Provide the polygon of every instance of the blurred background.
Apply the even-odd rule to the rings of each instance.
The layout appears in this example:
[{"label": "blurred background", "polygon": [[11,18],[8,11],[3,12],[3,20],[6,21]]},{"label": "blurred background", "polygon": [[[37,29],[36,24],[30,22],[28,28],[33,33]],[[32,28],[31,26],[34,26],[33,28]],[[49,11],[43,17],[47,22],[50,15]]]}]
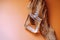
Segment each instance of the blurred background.
[{"label": "blurred background", "polygon": [[[44,39],[41,34],[36,34],[38,35],[30,33],[29,31],[25,30],[24,24],[27,17],[29,13],[29,9],[27,7],[29,0],[0,0],[0,40],[44,40]],[[60,40],[60,0],[46,0],[47,5],[48,9],[48,13],[49,21],[50,24],[54,29],[56,33],[58,40]]]}]

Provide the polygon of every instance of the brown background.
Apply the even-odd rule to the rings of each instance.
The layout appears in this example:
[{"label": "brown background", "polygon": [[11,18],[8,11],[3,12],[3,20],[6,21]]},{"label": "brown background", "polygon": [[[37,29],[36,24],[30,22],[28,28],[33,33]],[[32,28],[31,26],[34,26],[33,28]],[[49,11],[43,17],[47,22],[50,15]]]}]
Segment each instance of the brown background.
[{"label": "brown background", "polygon": [[[29,10],[27,8],[28,0],[0,0],[0,40],[44,40],[43,37],[39,34],[36,35],[29,32],[30,31],[25,30],[24,23],[26,19],[29,12]],[[49,20],[50,24],[54,29],[56,32],[56,33],[58,40],[60,40],[60,0],[46,0],[46,1],[48,8]]]}]

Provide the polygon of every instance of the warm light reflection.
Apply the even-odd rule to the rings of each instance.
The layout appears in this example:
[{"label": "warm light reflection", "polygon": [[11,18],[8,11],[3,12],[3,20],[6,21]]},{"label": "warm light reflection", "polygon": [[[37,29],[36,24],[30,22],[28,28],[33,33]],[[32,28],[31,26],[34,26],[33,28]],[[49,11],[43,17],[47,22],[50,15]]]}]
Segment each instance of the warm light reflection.
[{"label": "warm light reflection", "polygon": [[[24,23],[26,19],[29,12],[29,10],[27,8],[28,0],[5,0],[7,1],[3,0],[2,1],[0,0],[0,40],[45,40],[43,38],[40,34],[36,35],[33,34],[25,30],[24,25]],[[49,15],[49,20],[51,25],[52,25],[56,32],[58,39],[60,40],[60,30],[59,32],[60,28],[60,0],[46,0],[48,4],[46,5],[48,5]]]}]

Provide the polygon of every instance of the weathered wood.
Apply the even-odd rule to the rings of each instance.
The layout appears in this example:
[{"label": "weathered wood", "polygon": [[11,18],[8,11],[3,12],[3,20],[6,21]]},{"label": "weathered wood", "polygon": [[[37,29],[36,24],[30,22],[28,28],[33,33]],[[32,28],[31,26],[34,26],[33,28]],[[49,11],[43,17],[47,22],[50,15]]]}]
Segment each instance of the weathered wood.
[{"label": "weathered wood", "polygon": [[[30,14],[29,14],[27,19],[25,23],[25,25],[26,29],[32,32],[33,33],[38,33],[39,30],[40,32],[45,39],[48,40],[56,40],[56,37],[55,32],[52,27],[48,25],[48,24],[47,11],[48,11],[46,6],[46,2],[43,0],[30,0],[29,5],[30,10],[31,10]],[[27,24],[29,18],[31,25],[36,25],[36,29],[32,28],[33,27]]]}]

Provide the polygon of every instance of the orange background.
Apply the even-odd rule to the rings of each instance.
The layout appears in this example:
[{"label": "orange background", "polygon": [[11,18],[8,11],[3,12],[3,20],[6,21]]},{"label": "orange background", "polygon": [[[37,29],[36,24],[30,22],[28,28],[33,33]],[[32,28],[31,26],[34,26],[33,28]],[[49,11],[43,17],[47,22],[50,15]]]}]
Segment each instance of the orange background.
[{"label": "orange background", "polygon": [[[0,40],[3,40],[1,39],[6,40],[44,40],[42,36],[40,35],[42,34],[36,34],[38,35],[33,34],[26,30],[25,29],[24,24],[26,19],[29,12],[29,10],[27,8],[28,0],[0,0]],[[56,32],[56,33],[58,40],[60,40],[60,29],[59,31],[60,27],[60,0],[46,0],[46,1],[48,8],[49,20],[50,24],[54,29]]]}]

